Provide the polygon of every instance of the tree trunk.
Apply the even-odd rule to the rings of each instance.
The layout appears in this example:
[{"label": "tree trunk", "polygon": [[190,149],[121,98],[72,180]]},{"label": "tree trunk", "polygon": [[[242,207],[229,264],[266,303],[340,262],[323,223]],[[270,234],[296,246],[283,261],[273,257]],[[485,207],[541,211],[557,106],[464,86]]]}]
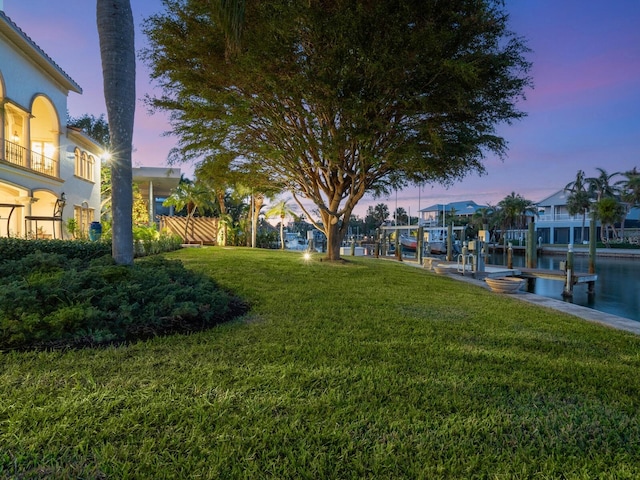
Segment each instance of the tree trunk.
[{"label": "tree trunk", "polygon": [[284,217],[281,217],[280,228],[281,249],[282,250],[286,249],[285,248],[284,233],[283,221],[284,223]]},{"label": "tree trunk", "polygon": [[257,248],[257,229],[260,211],[264,203],[264,194],[255,194],[251,197],[253,198],[252,225],[252,235],[251,244],[252,248]]},{"label": "tree trunk", "polygon": [[132,189],[132,141],[135,106],[135,57],[133,16],[129,0],[97,0],[96,14],[103,74],[104,91],[111,142],[112,206],[112,256],[117,264],[132,265],[134,256],[132,221],[133,194]]},{"label": "tree trunk", "polygon": [[[217,196],[218,203],[220,211],[220,216],[221,218],[226,215],[226,209],[224,189],[223,191],[218,191]],[[228,226],[226,222],[222,224],[222,229],[221,236],[219,232],[220,242],[221,246],[226,246],[227,242]]]},{"label": "tree trunk", "polygon": [[342,243],[343,237],[343,232],[341,232],[337,222],[325,225],[325,233],[327,237],[327,260],[334,261],[340,260],[341,257],[340,252],[340,248]]}]

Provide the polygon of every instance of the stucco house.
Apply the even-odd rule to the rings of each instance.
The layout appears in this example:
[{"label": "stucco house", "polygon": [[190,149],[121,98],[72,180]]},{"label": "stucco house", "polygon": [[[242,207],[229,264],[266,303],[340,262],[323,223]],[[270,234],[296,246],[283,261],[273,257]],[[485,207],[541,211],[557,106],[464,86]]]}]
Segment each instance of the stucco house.
[{"label": "stucco house", "polygon": [[[3,147],[0,152],[0,236],[62,238],[64,231],[63,223],[74,217],[82,229],[86,230],[90,222],[100,218],[100,160],[103,152],[101,147],[78,129],[67,126],[67,100],[70,93],[81,94],[83,89],[0,9],[0,116],[3,126],[0,130],[0,143]],[[56,201],[64,196],[66,200],[60,221],[38,221],[36,232],[34,222],[28,217],[53,217]]]},{"label": "stucco house", "polygon": [[466,200],[444,204],[435,204],[427,207],[420,210],[420,219],[421,225],[429,227],[435,227],[443,225],[442,224],[443,211],[447,214],[453,214],[460,217],[466,218],[470,220],[477,211],[482,208],[486,208],[486,206],[480,205],[471,200]]},{"label": "stucco house", "polygon": [[[583,217],[581,214],[575,215],[570,215],[567,208],[567,201],[570,194],[562,189],[536,203],[539,215],[535,218],[537,236],[542,239],[542,243],[549,244],[572,244],[589,242],[589,233],[590,217],[587,213],[585,220],[584,238],[581,238]],[[625,226],[637,228],[640,212],[640,208],[631,208],[625,220]],[[597,239],[600,237],[600,222],[596,221],[596,228]]]}]

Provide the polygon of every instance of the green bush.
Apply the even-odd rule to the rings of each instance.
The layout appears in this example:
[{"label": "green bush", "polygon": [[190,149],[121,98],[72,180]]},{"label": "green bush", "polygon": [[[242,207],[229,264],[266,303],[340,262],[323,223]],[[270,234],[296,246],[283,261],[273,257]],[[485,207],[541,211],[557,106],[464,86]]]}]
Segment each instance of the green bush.
[{"label": "green bush", "polygon": [[59,253],[34,252],[16,260],[6,260],[0,263],[0,350],[91,346],[115,342],[127,342],[169,333],[198,331],[227,320],[243,312],[246,308],[240,301],[217,287],[210,279],[185,269],[179,261],[171,261],[158,257],[150,257],[136,262],[134,266],[115,265],[109,255],[91,259],[70,257]]},{"label": "green bush", "polygon": [[147,226],[133,226],[134,250],[135,257],[140,257],[177,250],[181,248],[182,240],[180,236],[166,232],[158,232],[155,225]]},{"label": "green bush", "polygon": [[110,242],[92,242],[85,240],[40,240],[32,239],[28,240],[19,238],[3,238],[0,238],[0,258],[5,259],[19,259],[36,252],[61,254],[70,258],[80,258],[89,260],[111,254],[111,246]]}]

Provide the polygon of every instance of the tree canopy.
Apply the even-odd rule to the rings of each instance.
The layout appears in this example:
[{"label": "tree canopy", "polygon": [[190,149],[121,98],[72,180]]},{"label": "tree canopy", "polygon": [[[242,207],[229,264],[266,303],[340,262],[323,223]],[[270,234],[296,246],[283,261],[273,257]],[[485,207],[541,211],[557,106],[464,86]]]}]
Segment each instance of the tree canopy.
[{"label": "tree canopy", "polygon": [[[341,0],[296,2],[246,0],[242,35],[233,49],[229,48],[229,27],[213,2],[201,0],[165,0],[166,12],[148,18],[144,25],[150,46],[143,54],[164,94],[147,99],[151,108],[169,111],[180,154],[186,161],[211,162],[233,155],[236,164],[257,164],[269,169],[276,180],[289,188],[305,213],[328,237],[328,258],[339,259],[339,247],[353,209],[366,193],[384,193],[412,182],[449,184],[471,173],[483,173],[483,158],[489,153],[502,157],[506,151],[506,141],[495,132],[498,125],[524,116],[516,105],[531,82],[524,41],[509,30],[502,0],[453,0],[449,2],[430,0]],[[319,219],[310,214],[302,199],[312,202],[319,213]]]}]

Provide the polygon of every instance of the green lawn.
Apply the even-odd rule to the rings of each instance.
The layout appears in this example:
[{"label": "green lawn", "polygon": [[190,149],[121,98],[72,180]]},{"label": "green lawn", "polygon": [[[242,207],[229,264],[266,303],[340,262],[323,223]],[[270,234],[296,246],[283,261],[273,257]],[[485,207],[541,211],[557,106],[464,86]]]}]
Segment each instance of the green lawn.
[{"label": "green lawn", "polygon": [[50,353],[9,353],[0,355],[0,478],[386,478],[640,478],[640,338],[492,293],[485,289],[389,261],[350,257],[348,263],[305,262],[299,253],[243,249],[201,248],[167,254],[212,277],[223,287],[231,289],[253,305],[247,317],[202,333],[160,338],[125,347]]}]

